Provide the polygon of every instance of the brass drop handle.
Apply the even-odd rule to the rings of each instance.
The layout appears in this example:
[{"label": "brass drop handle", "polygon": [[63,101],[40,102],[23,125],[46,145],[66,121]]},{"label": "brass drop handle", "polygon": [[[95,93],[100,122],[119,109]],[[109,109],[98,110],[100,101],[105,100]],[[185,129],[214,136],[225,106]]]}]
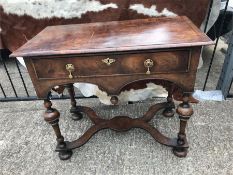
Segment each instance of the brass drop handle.
[{"label": "brass drop handle", "polygon": [[68,76],[71,80],[73,78],[72,71],[73,73],[75,69],[73,64],[66,64],[66,70],[69,72],[69,76]]},{"label": "brass drop handle", "polygon": [[148,59],[144,61],[144,65],[147,69],[147,70],[146,74],[150,74],[151,72],[150,73],[150,68],[154,65],[153,60],[149,59]]},{"label": "brass drop handle", "polygon": [[102,62],[106,64],[108,66],[109,66],[116,61],[115,59],[107,58],[105,59],[103,59]]}]

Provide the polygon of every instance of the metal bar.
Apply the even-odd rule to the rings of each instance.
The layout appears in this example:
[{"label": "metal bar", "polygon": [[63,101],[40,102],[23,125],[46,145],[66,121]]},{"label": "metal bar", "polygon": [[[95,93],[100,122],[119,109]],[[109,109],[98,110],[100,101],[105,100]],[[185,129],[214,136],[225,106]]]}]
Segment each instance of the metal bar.
[{"label": "metal bar", "polygon": [[223,28],[223,24],[225,20],[226,12],[228,6],[229,0],[227,0],[224,11],[222,20],[220,25],[220,29],[218,33],[217,38],[214,49],[212,55],[209,67],[207,73],[205,81],[203,88],[203,92],[205,90],[206,86],[209,76],[210,71],[212,66],[213,61],[216,51],[220,36],[221,33]]},{"label": "metal bar", "polygon": [[3,88],[0,82],[0,87],[3,94],[5,98],[7,97]]},{"label": "metal bar", "polygon": [[25,91],[27,95],[28,98],[29,96],[29,94],[24,80],[20,69],[18,63],[16,59],[15,60],[15,61],[18,71],[20,75],[20,77],[22,81],[24,88]]},{"label": "metal bar", "polygon": [[232,84],[233,76],[233,34],[232,34],[229,45],[228,46],[227,53],[225,57],[224,63],[222,69],[221,75],[220,75],[216,89],[219,90],[221,90],[225,98],[227,98],[228,95]]},{"label": "metal bar", "polygon": [[[19,101],[29,101],[42,100],[44,99],[38,99],[38,97],[36,96],[31,96],[27,97],[14,97],[0,98],[0,102],[4,102]],[[64,96],[64,95],[61,97],[57,96],[59,95],[54,95],[49,99],[54,100],[59,100],[70,99],[70,97],[68,96]],[[75,96],[75,99],[86,99],[99,98],[96,96],[86,97],[81,95],[77,95],[79,96]],[[153,97],[153,99],[162,99],[160,98],[164,99],[166,97]]]},{"label": "metal bar", "polygon": [[[231,83],[232,84],[230,84],[227,96],[227,99],[229,95],[230,97],[230,90],[232,86],[233,80],[232,78]],[[231,96],[230,98],[232,98]]]},{"label": "metal bar", "polygon": [[213,0],[211,0],[208,13],[205,26],[204,31],[205,34],[206,32],[209,20],[212,7],[213,3]]},{"label": "metal bar", "polygon": [[3,58],[2,62],[4,67],[7,74],[7,76],[10,82],[12,88],[16,97],[18,97],[18,96],[16,92],[15,88],[12,81],[7,68],[5,62]]},{"label": "metal bar", "polygon": [[[14,97],[0,98],[0,102],[4,102],[15,101],[30,101],[37,100],[41,100],[43,99],[38,99],[38,97],[36,96],[30,96],[28,97]],[[68,96],[59,97],[58,95],[54,95],[50,98],[53,100],[57,100],[70,99],[70,97]],[[82,96],[78,95],[80,96],[75,96],[76,99],[80,99],[91,98],[97,98],[96,96],[86,97]]]}]

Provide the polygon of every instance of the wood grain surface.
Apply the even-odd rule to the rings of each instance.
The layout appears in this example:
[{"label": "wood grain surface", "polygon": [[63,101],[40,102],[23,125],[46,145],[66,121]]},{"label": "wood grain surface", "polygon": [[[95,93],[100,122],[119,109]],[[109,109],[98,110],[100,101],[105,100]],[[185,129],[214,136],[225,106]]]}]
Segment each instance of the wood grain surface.
[{"label": "wood grain surface", "polygon": [[26,57],[30,56],[59,55],[71,54],[92,53],[106,52],[127,51],[164,48],[186,47],[195,46],[206,45],[214,43],[203,33],[186,17],[180,17],[166,18],[162,17],[160,18],[156,18],[142,19],[123,21],[105,22],[85,24],[68,25],[52,26],[45,29],[24,45],[14,52],[11,56],[15,57],[18,56]]}]

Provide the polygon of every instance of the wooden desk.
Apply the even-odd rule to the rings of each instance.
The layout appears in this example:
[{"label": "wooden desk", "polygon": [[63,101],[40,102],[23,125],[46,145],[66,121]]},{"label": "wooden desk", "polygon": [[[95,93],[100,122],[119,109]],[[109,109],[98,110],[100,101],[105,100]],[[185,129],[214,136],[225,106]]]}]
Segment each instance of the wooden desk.
[{"label": "wooden desk", "polygon": [[[201,46],[214,43],[203,33],[186,17],[176,17],[174,18],[156,18],[133,20],[117,22],[95,23],[74,25],[52,26],[46,28],[36,36],[12,54],[11,57],[24,57],[28,70],[36,91],[38,98],[43,99],[46,110],[44,117],[45,121],[51,124],[57,137],[57,144],[56,151],[58,151],[60,159],[64,160],[70,158],[72,154],[72,150],[83,145],[98,131],[102,129],[109,128],[118,131],[125,131],[135,127],[144,129],[150,133],[155,140],[167,146],[173,147],[173,151],[176,156],[183,157],[187,155],[188,144],[186,139],[185,130],[187,122],[193,112],[192,108],[188,102],[189,96],[194,91],[195,78],[201,50]],[[73,82],[79,82],[92,83],[97,85],[111,96],[111,101],[114,105],[118,103],[117,95],[124,89],[144,83],[151,82],[164,86],[168,91],[167,103],[161,103],[151,106],[148,110],[141,118],[133,119],[126,116],[117,116],[109,120],[101,119],[91,108],[82,106],[77,106],[74,97]],[[89,129],[78,139],[71,142],[65,142],[59,128],[59,113],[52,105],[48,95],[51,89],[57,85],[64,85],[68,88],[71,99],[71,112],[77,115],[77,119],[81,119],[82,113],[86,113],[94,125]],[[163,135],[155,128],[148,123],[160,109],[164,109],[163,113],[165,117],[170,117],[174,115],[173,93],[177,91],[183,92],[183,101],[176,109],[180,119],[180,128],[177,138],[172,139]]]}]

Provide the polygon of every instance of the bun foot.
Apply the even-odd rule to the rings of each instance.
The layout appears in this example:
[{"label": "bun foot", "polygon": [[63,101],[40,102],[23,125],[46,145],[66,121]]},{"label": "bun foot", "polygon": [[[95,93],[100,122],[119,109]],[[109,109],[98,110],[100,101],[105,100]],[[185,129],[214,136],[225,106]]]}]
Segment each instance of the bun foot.
[{"label": "bun foot", "polygon": [[162,113],[164,117],[168,117],[169,118],[174,116],[175,112],[173,109],[174,108],[165,108],[163,112]]},{"label": "bun foot", "polygon": [[173,154],[178,157],[182,158],[186,157],[188,152],[188,148],[178,148],[174,147],[173,150]]},{"label": "bun foot", "polygon": [[60,160],[67,160],[71,158],[72,154],[72,150],[66,150],[68,151],[63,151],[59,152],[58,157],[59,155]]},{"label": "bun foot", "polygon": [[76,121],[82,119],[83,118],[83,114],[80,112],[75,108],[71,108],[70,111],[71,115],[72,114],[71,118]]}]

